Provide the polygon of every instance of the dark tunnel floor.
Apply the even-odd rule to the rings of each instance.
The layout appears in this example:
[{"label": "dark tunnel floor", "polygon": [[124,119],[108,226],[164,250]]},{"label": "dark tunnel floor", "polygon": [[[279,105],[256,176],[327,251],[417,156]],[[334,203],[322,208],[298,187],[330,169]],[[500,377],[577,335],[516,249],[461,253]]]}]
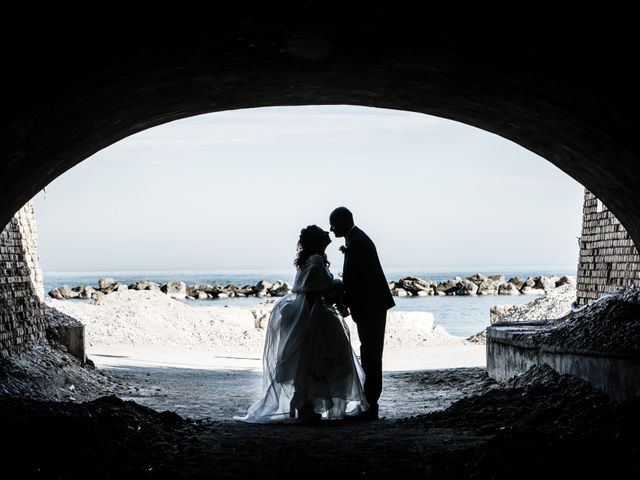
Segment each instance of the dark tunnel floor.
[{"label": "dark tunnel floor", "polygon": [[170,412],[160,413],[130,401],[123,401],[114,396],[78,404],[9,398],[0,399],[0,426],[5,445],[1,448],[3,469],[24,474],[28,478],[271,478],[314,476],[373,478],[578,478],[638,478],[640,471],[639,446],[640,404],[637,400],[619,405],[573,377],[561,376],[543,367],[536,367],[514,382],[459,401],[444,411],[396,420],[382,420],[378,422],[322,422],[318,425],[251,425],[230,421],[191,421]]}]

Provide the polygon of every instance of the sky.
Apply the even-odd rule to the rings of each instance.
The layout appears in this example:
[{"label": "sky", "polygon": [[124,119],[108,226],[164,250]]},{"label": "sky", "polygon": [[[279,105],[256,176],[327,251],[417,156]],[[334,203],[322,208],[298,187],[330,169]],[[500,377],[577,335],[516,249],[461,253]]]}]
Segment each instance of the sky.
[{"label": "sky", "polygon": [[[285,270],[291,268],[301,227],[315,223],[328,230],[328,214],[339,205],[352,210],[356,224],[374,240],[384,268],[429,271],[456,269],[482,271],[482,267],[567,267],[576,270],[584,188],[549,162],[513,142],[474,127],[441,118],[409,112],[351,106],[259,107],[202,115],[168,123],[131,136],[100,151],[56,179],[35,197],[41,263],[45,273],[77,271],[238,271]],[[338,247],[344,240],[334,238],[327,251],[331,263],[342,264]]]}]

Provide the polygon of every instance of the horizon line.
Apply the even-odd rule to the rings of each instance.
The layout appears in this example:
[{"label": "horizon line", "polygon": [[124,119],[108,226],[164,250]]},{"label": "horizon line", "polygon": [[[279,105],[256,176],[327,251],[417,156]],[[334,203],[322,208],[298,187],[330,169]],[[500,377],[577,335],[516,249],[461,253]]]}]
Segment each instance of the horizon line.
[{"label": "horizon line", "polygon": [[[277,268],[263,267],[265,268],[211,269],[137,269],[125,270],[121,269],[107,270],[49,270],[42,269],[43,275],[68,275],[73,274],[92,275],[115,274],[170,273],[193,274],[246,274],[272,272],[294,272],[296,268]],[[405,267],[386,267],[384,271],[426,272],[433,273],[466,272],[476,271],[480,274],[482,270],[497,271],[556,270],[577,270],[577,265],[470,265],[466,266]]]}]

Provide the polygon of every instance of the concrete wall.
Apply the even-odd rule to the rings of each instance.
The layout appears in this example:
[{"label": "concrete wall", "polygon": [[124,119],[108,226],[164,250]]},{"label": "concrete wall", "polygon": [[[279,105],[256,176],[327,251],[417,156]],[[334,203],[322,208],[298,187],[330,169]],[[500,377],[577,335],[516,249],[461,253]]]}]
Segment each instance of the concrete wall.
[{"label": "concrete wall", "polygon": [[493,325],[487,329],[487,372],[490,377],[498,381],[503,381],[523,373],[531,367],[546,363],[559,373],[575,376],[589,382],[593,387],[602,391],[614,399],[621,401],[640,397],[640,357],[624,355],[605,355],[588,352],[583,353],[564,351],[556,347],[539,345],[540,333],[544,331],[544,326],[539,326],[534,322],[514,322],[514,323]]},{"label": "concrete wall", "polygon": [[577,276],[577,302],[579,306],[585,305],[605,294],[616,291],[620,287],[633,284],[640,285],[640,257],[631,237],[615,216],[590,192],[585,189],[585,195],[579,260]]},{"label": "concrete wall", "polygon": [[44,293],[42,277],[37,250],[37,235],[33,205],[30,201],[15,215],[0,234],[0,357],[5,357],[20,350],[28,341],[44,337],[46,325],[44,317],[42,300]]}]

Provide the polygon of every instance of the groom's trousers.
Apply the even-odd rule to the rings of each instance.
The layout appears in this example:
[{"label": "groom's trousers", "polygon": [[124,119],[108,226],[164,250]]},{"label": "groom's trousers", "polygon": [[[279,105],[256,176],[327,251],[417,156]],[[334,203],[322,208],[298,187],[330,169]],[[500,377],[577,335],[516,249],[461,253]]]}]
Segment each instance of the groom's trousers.
[{"label": "groom's trousers", "polygon": [[378,400],[381,394],[382,388],[382,361],[387,310],[369,311],[357,311],[352,310],[351,312],[353,319],[357,326],[359,339],[361,344],[360,349],[360,360],[365,374],[364,391],[365,396],[371,408],[377,412],[378,406]]}]

